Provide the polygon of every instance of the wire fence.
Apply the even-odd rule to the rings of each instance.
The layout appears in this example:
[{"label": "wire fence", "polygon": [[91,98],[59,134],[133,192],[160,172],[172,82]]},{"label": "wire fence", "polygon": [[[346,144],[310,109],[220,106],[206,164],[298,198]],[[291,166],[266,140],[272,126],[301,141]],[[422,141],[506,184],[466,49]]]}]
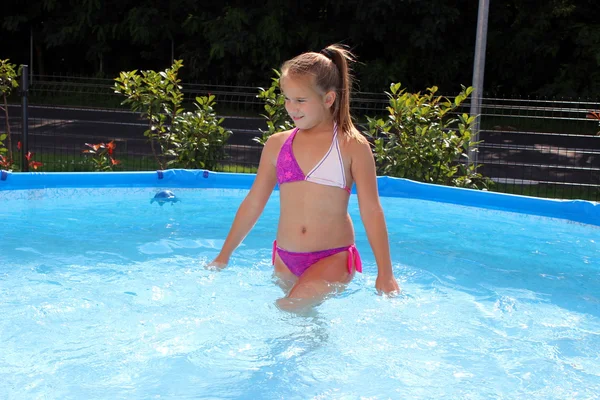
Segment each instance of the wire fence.
[{"label": "wire fence", "polygon": [[[495,183],[491,190],[510,193],[554,198],[600,200],[600,120],[591,118],[600,108],[600,103],[591,101],[563,101],[532,99],[484,98],[482,103],[480,141],[477,160],[482,174],[492,179]],[[112,80],[100,79],[35,76],[29,91],[28,143],[33,160],[43,163],[42,171],[90,171],[95,168],[84,152],[87,144],[104,143],[114,140],[116,144],[115,156],[121,163],[116,169],[133,171],[159,169],[149,143],[144,134],[148,124],[136,113],[132,113],[120,104],[124,97],[114,93]],[[261,135],[260,129],[266,129],[265,119],[260,116],[264,106],[258,96],[258,87],[200,84],[183,84],[184,97],[190,102],[197,96],[216,95],[217,111],[225,117],[223,125],[233,132],[226,146],[227,157],[219,162],[218,170],[230,172],[256,172],[262,148],[252,139]],[[360,117],[385,115],[388,104],[385,93],[354,93],[353,112]],[[12,97],[13,104],[8,107],[10,128],[13,144],[20,140],[23,124],[18,98]],[[6,117],[0,114],[0,128],[6,125]]]},{"label": "wire fence", "polygon": [[481,129],[478,161],[482,164],[481,172],[496,181],[495,190],[512,193],[557,198],[580,198],[600,201],[600,126],[598,120],[589,118],[600,106],[599,102],[535,100],[488,98],[484,99],[481,118]]},{"label": "wire fence", "polygon": [[[125,100],[123,96],[115,94],[114,89],[115,81],[111,79],[80,77],[70,77],[50,75],[34,75],[29,92],[32,104],[82,107],[90,106],[96,108],[112,108],[128,110],[129,108],[120,104]],[[264,111],[264,103],[258,98],[259,86],[248,86],[202,83],[183,83],[181,90],[184,96],[184,104],[190,105],[196,97],[212,94],[216,96],[220,112],[226,115],[245,116],[257,116]],[[386,98],[384,93],[359,92],[353,99],[353,111],[360,115],[380,113],[385,112]]]}]

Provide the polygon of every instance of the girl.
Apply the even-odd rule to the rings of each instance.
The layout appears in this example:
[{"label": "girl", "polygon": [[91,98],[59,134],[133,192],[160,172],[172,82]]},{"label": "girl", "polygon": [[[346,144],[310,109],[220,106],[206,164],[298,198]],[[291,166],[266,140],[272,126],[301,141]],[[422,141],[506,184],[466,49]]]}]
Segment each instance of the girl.
[{"label": "girl", "polygon": [[399,287],[393,275],[385,219],[379,200],[374,159],[368,142],[353,125],[350,113],[351,80],[348,64],[354,56],[342,46],[332,44],[319,53],[312,52],[304,53],[284,63],[281,70],[280,86],[285,98],[285,108],[297,128],[272,135],[265,144],[254,183],[238,210],[229,233],[219,254],[208,267],[225,268],[232,253],[256,223],[276,184],[280,185],[280,216],[276,238],[273,244],[273,257],[274,273],[287,296],[277,301],[278,307],[288,310],[297,310],[316,303],[351,281],[356,271],[362,272],[360,257],[354,243],[354,228],[347,210],[351,186],[356,183],[360,214],[379,270],[375,285],[379,293],[393,294],[399,292]]}]

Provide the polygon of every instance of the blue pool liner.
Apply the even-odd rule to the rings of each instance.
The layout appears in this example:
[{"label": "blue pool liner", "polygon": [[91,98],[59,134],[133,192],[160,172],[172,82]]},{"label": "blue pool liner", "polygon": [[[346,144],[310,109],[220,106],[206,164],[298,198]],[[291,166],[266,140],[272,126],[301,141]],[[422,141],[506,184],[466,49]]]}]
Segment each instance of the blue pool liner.
[{"label": "blue pool liner", "polygon": [[[215,172],[204,170],[173,169],[161,171],[84,173],[40,172],[20,173],[0,171],[0,191],[56,188],[136,187],[177,188],[204,188],[249,189],[254,181],[256,174]],[[600,203],[589,201],[548,199],[460,188],[416,182],[406,179],[382,176],[377,178],[380,196],[418,199],[476,207],[529,214],[562,219],[600,226]],[[352,193],[356,193],[354,187]]]}]

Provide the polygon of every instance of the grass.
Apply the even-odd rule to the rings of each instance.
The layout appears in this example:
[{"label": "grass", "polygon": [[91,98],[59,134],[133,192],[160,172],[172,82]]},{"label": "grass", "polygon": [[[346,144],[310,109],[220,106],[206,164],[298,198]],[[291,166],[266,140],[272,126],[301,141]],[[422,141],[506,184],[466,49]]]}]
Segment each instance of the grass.
[{"label": "grass", "polygon": [[[83,154],[65,154],[43,153],[34,153],[32,160],[44,163],[37,171],[46,172],[95,172],[95,166],[90,157]],[[152,155],[140,156],[119,156],[117,153],[115,158],[121,162],[112,169],[115,171],[154,171],[159,169],[157,164]],[[214,170],[218,172],[241,173],[257,173],[257,166],[244,164],[221,163]]]},{"label": "grass", "polygon": [[490,191],[504,193],[513,194],[536,197],[559,199],[586,200],[593,201],[600,201],[600,188],[572,185],[544,184],[530,185],[510,184],[496,183],[491,187]]},{"label": "grass", "polygon": [[240,173],[256,173],[258,169],[256,166],[249,165],[229,164],[221,164],[215,169],[219,172]]},{"label": "grass", "polygon": [[[95,166],[90,157],[83,154],[76,154],[34,153],[32,159],[43,163],[43,166],[38,169],[38,171],[49,172],[91,172],[95,171]],[[156,170],[156,164],[152,156],[120,156],[117,154],[115,158],[121,163],[113,168],[114,171],[135,171]]]}]

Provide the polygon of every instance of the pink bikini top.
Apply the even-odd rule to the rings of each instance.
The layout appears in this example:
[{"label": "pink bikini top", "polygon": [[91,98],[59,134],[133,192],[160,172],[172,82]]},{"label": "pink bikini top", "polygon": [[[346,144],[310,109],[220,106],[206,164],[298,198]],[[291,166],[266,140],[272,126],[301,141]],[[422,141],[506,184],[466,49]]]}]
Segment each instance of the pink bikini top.
[{"label": "pink bikini top", "polygon": [[351,189],[346,186],[346,181],[343,163],[337,139],[337,135],[338,131],[337,124],[334,124],[334,133],[332,143],[328,151],[324,156],[309,173],[305,176],[298,163],[293,153],[292,144],[295,136],[299,129],[295,128],[283,145],[278,156],[276,165],[277,179],[280,185],[284,183],[300,181],[307,181],[329,186],[333,186],[341,188],[350,193]]}]

